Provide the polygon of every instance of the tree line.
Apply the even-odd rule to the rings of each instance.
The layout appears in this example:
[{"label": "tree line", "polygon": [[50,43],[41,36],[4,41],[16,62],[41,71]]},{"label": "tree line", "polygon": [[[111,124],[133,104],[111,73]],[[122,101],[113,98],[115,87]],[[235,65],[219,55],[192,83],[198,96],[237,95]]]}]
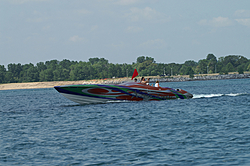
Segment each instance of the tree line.
[{"label": "tree line", "polygon": [[31,63],[22,65],[20,63],[16,64],[14,63],[8,64],[7,69],[2,65],[0,65],[0,83],[18,83],[22,82],[65,81],[85,80],[123,77],[131,76],[135,68],[136,68],[140,76],[158,76],[188,75],[192,78],[194,74],[209,74],[213,73],[228,74],[228,72],[239,72],[240,74],[244,71],[250,71],[250,60],[243,56],[237,55],[230,55],[223,57],[217,58],[212,54],[208,54],[206,59],[202,59],[197,62],[190,60],[184,61],[186,62],[182,64],[172,63],[167,64],[163,63],[156,63],[153,57],[142,56],[138,57],[134,63],[130,64],[117,64],[109,63],[107,59],[103,58],[90,58],[88,62],[78,61],[72,61],[65,59],[61,61],[56,60],[52,60],[44,62],[40,62],[35,65]]}]

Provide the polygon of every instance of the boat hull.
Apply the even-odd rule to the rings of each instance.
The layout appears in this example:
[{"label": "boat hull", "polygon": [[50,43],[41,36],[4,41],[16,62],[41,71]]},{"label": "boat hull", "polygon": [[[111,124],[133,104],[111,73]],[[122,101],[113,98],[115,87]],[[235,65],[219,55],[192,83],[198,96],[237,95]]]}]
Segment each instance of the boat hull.
[{"label": "boat hull", "polygon": [[184,99],[193,98],[192,94],[180,89],[173,89],[165,87],[161,87],[159,88],[137,83],[130,82],[130,83],[115,85],[91,84],[83,85],[73,85],[57,86],[53,87],[60,93],[67,98],[75,102],[82,104],[101,103],[105,103],[109,101],[144,101],[159,100],[180,99]]}]

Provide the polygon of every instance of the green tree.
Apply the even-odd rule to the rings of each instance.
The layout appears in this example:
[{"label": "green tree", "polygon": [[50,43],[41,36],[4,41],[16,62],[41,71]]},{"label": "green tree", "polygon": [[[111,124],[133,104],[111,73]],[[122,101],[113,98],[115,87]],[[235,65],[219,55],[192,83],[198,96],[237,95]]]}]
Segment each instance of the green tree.
[{"label": "green tree", "polygon": [[133,72],[135,68],[133,68],[133,66],[129,64],[123,63],[125,64],[122,64],[120,65],[122,74],[122,77],[127,77],[128,74],[128,77],[132,76]]},{"label": "green tree", "polygon": [[239,59],[238,60],[236,64],[237,66],[245,64],[247,64],[249,61],[246,57],[242,56],[238,56]]},{"label": "green tree", "polygon": [[22,67],[20,63],[16,64],[11,64],[13,63],[9,64],[8,65],[8,78],[11,84],[12,81],[14,83],[19,82],[20,74],[22,70]]},{"label": "green tree", "polygon": [[31,64],[28,64],[22,65],[22,71],[20,73],[20,80],[19,78],[20,82],[31,82],[31,78],[28,77],[27,72],[29,68],[34,67],[34,65],[30,63]]},{"label": "green tree", "polygon": [[108,60],[104,58],[100,58],[98,63],[102,64],[103,65],[107,65],[108,64]]},{"label": "green tree", "polygon": [[63,69],[61,66],[57,68],[53,71],[53,80],[56,81],[61,81],[65,80],[65,79],[62,74]]},{"label": "green tree", "polygon": [[39,81],[39,73],[37,68],[33,66],[31,66],[31,67],[27,69],[27,79],[28,77],[27,82],[35,82]]},{"label": "green tree", "polygon": [[186,75],[188,67],[189,67],[191,66],[182,65],[182,66],[179,72],[180,72],[181,75]]},{"label": "green tree", "polygon": [[122,69],[120,65],[118,64],[113,65],[116,67],[114,68],[115,72],[114,75],[109,76],[112,77],[114,76],[117,77],[122,77],[123,76],[124,77],[126,75],[122,75]]},{"label": "green tree", "polygon": [[65,59],[62,59],[64,60],[59,62],[59,66],[64,69],[70,69],[70,67],[71,65],[76,63],[76,62]]},{"label": "green tree", "polygon": [[181,73],[179,72],[182,66],[181,64],[171,63],[169,65],[168,63],[169,67],[170,72],[169,70],[170,74],[176,75]]},{"label": "green tree", "polygon": [[47,69],[47,66],[43,63],[45,62],[39,62],[38,64],[37,62],[37,66],[36,64],[38,71],[39,72],[43,71]]},{"label": "green tree", "polygon": [[226,64],[231,63],[235,69],[236,68],[240,65],[245,64],[246,64],[250,61],[248,59],[242,56],[236,55],[228,55],[230,56],[225,56],[227,57],[223,58],[221,62],[224,64],[222,65],[228,65]]},{"label": "green tree", "polygon": [[155,63],[154,58],[150,57],[147,56],[146,59],[146,61],[151,61],[151,63]]},{"label": "green tree", "polygon": [[234,72],[235,70],[234,66],[230,63],[232,62],[229,62],[226,66],[226,71],[229,72]]},{"label": "green tree", "polygon": [[139,73],[140,71],[140,74],[146,76],[146,75],[150,75],[151,71],[155,69],[157,65],[154,63],[154,59],[152,58],[148,58],[148,60],[146,60],[143,62],[138,64],[137,69]]},{"label": "green tree", "polygon": [[5,65],[0,65],[0,83],[4,83],[5,81],[6,70],[4,66]]},{"label": "green tree", "polygon": [[201,60],[199,60],[197,68],[198,70],[197,69],[198,73],[203,74],[207,74],[207,71],[208,61],[205,59]]},{"label": "green tree", "polygon": [[99,62],[99,58],[95,57],[97,58],[89,58],[89,62],[93,65]]},{"label": "green tree", "polygon": [[189,75],[190,78],[193,78],[194,76],[194,72],[191,66],[188,66],[186,70],[186,73],[184,74]]},{"label": "green tree", "polygon": [[87,78],[89,74],[88,67],[87,68],[88,63],[86,62],[84,62],[80,61],[79,64],[76,65],[74,71],[75,69],[74,73],[77,81],[78,80],[83,80]]},{"label": "green tree", "polygon": [[58,66],[59,62],[58,60],[52,60],[50,61],[46,61],[45,64],[47,67],[47,69],[55,70]]},{"label": "green tree", "polygon": [[217,62],[217,58],[212,54],[208,54],[206,60],[208,61],[212,61]]},{"label": "green tree", "polygon": [[184,65],[186,66],[195,67],[199,64],[198,63],[192,60],[187,60],[189,61],[185,61]]},{"label": "green tree", "polygon": [[107,60],[104,58],[99,58],[95,57],[97,58],[89,58],[89,62],[93,65],[98,63],[103,64],[108,64],[108,60]]},{"label": "green tree", "polygon": [[41,82],[46,81],[45,78],[45,73],[46,72],[43,71],[39,72],[39,81]]},{"label": "green tree", "polygon": [[244,72],[243,65],[239,65],[238,68],[238,73],[240,74],[244,74]]},{"label": "green tree", "polygon": [[220,57],[219,56],[218,61],[216,65],[216,68],[217,72],[221,73],[219,74],[224,74],[225,70],[225,66],[227,65],[224,65],[224,57]]},{"label": "green tree", "polygon": [[250,71],[250,63],[247,68],[248,71]]},{"label": "green tree", "polygon": [[13,73],[9,71],[7,71],[5,77],[5,82],[8,83],[13,83],[17,81],[15,79],[14,81]]},{"label": "green tree", "polygon": [[145,56],[141,56],[137,58],[137,62],[135,63],[142,63],[146,60]]},{"label": "green tree", "polygon": [[216,68],[215,70],[217,63],[217,58],[212,54],[208,54],[206,60],[207,60],[207,64],[208,68],[207,70],[208,70],[210,75],[212,73],[215,72]]},{"label": "green tree", "polygon": [[49,68],[45,70],[44,71],[44,81],[53,81],[54,79],[54,74],[53,73],[54,69],[53,68]]}]

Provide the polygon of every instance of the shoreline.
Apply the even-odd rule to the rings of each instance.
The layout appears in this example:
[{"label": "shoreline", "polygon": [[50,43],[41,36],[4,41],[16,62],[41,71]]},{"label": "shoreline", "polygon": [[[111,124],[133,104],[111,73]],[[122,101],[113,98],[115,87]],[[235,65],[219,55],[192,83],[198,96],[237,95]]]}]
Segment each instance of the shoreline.
[{"label": "shoreline", "polygon": [[[52,88],[55,86],[67,85],[76,84],[117,84],[129,81],[131,81],[131,78],[130,78],[125,77],[125,78],[105,79],[89,80],[69,81],[58,81],[42,82],[38,82],[18,83],[12,83],[0,84],[0,90],[7,90],[26,89],[35,89],[48,88]],[[204,75],[196,75],[192,78],[189,78],[189,76],[179,76],[169,77],[149,76],[145,78],[151,78],[150,84],[158,80],[161,82],[173,82],[192,81],[196,81],[215,80],[236,79],[241,79],[250,78],[250,73],[245,73],[247,74],[234,74],[220,75],[216,74]],[[140,78],[139,76],[138,79]]]}]

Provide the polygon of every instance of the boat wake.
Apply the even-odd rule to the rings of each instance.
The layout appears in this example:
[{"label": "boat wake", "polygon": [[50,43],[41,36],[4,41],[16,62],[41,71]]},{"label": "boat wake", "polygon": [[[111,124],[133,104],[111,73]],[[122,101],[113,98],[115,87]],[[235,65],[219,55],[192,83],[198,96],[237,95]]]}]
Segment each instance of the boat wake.
[{"label": "boat wake", "polygon": [[193,98],[197,99],[198,98],[209,98],[216,97],[227,96],[231,96],[232,97],[246,95],[250,95],[250,94],[244,93],[231,93],[229,94],[195,94],[194,93]]}]

